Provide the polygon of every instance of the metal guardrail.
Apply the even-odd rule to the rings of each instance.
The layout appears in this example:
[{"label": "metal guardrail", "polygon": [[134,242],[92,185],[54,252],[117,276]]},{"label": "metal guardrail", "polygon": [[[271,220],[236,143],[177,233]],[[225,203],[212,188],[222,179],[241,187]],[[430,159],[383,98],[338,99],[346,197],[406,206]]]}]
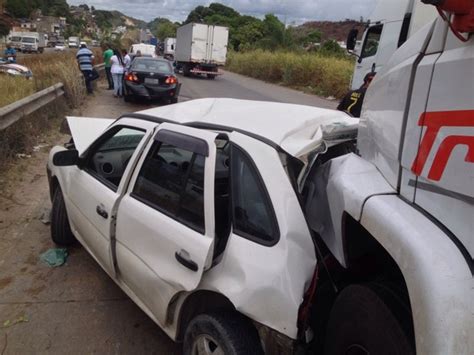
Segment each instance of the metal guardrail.
[{"label": "metal guardrail", "polygon": [[[63,83],[58,83],[48,88],[40,91],[6,106],[0,108],[0,131],[5,129],[26,116],[45,106],[55,100],[59,97],[64,95],[64,87]],[[105,64],[99,64],[94,67],[97,71],[102,72],[105,68]]]},{"label": "metal guardrail", "polygon": [[2,131],[22,118],[32,113],[48,104],[64,94],[63,85],[61,82],[46,89],[40,91],[6,106],[0,108],[0,129]]}]

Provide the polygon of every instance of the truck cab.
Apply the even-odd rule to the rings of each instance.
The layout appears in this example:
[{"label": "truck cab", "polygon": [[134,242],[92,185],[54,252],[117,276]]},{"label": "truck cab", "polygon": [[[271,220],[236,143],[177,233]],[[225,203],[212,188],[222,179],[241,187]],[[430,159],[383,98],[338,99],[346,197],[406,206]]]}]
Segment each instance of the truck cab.
[{"label": "truck cab", "polygon": [[[433,7],[424,5],[418,1],[414,0],[395,1],[385,0],[379,0],[367,23],[362,39],[361,45],[354,53],[358,58],[356,63],[351,88],[358,89],[363,83],[363,79],[366,74],[370,72],[378,72],[388,61],[393,54],[411,35],[415,33],[425,24],[434,19],[437,15],[436,11]],[[358,35],[358,31],[351,31],[348,37],[348,50],[355,50],[355,40]],[[354,43],[351,47],[350,43]]]}]

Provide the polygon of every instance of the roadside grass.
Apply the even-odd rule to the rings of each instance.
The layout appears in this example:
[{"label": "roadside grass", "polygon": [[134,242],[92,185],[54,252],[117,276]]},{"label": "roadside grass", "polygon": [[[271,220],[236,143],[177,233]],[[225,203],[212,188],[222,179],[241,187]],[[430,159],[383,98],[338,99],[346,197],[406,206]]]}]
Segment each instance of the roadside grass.
[{"label": "roadside grass", "polygon": [[[65,96],[57,99],[38,111],[22,119],[6,129],[0,131],[0,165],[2,169],[0,176],[18,161],[18,154],[27,155],[31,154],[33,147],[53,133],[58,131],[61,123],[69,110],[78,107],[83,103],[85,96],[84,80],[76,62],[75,53],[71,52],[64,53],[48,53],[18,57],[18,63],[29,67],[33,73],[33,79],[29,80],[19,77],[13,77],[5,75],[0,76],[0,108],[60,82],[64,84]],[[96,59],[101,53],[95,53]]]},{"label": "roadside grass", "polygon": [[227,70],[265,81],[279,84],[315,94],[323,96],[332,96],[340,99],[348,90],[353,71],[353,60],[344,58],[325,56],[313,53],[277,52],[258,50],[240,53],[234,52],[229,53],[226,66]]}]

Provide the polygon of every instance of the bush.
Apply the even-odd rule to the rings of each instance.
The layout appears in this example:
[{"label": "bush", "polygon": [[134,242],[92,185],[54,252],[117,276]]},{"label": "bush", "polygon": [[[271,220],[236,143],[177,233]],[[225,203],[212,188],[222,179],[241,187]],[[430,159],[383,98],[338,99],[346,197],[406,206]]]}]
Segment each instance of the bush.
[{"label": "bush", "polygon": [[234,72],[266,81],[305,90],[315,94],[340,98],[347,92],[353,72],[353,61],[347,58],[333,57],[325,55],[309,53],[279,52],[274,52],[258,50],[241,53],[229,52],[226,68]]}]

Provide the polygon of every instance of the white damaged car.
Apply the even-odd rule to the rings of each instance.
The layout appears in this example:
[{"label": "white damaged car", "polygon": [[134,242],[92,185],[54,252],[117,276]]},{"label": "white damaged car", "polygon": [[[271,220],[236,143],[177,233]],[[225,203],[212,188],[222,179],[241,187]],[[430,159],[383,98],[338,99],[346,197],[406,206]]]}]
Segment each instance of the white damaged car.
[{"label": "white damaged car", "polygon": [[[325,326],[338,323],[338,318],[350,309],[346,302],[331,308],[342,286],[350,284],[348,277],[336,266],[326,273],[333,260],[309,225],[304,206],[306,190],[305,183],[311,170],[330,158],[353,149],[359,121],[341,112],[297,105],[224,99],[201,99],[126,115],[116,120],[96,118],[68,117],[73,142],[52,148],[48,164],[48,176],[53,204],[51,230],[53,242],[66,246],[78,240],[119,286],[174,340],[183,343],[185,354],[268,354],[291,353],[300,348],[317,351],[323,347],[324,340],[354,336],[354,347],[359,343],[357,330]],[[360,310],[362,300],[378,314],[388,314],[384,324],[366,322],[368,331],[381,332],[380,341],[395,341],[403,346],[412,342],[396,312],[387,312],[388,302],[376,302],[384,297],[376,291],[361,293],[353,307]]]}]

